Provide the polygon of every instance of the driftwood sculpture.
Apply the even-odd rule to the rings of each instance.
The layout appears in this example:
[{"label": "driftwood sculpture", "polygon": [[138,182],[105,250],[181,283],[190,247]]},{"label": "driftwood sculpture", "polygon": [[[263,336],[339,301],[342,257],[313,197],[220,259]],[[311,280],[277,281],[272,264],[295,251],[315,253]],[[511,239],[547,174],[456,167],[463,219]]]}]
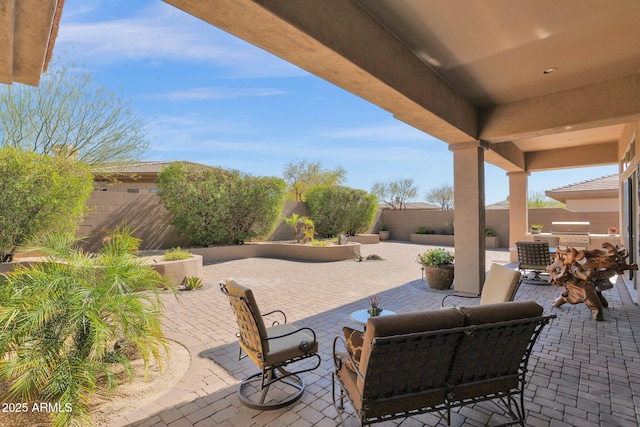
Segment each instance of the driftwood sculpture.
[{"label": "driftwood sculpture", "polygon": [[600,321],[604,319],[603,308],[608,306],[608,302],[601,291],[614,287],[608,279],[617,274],[621,274],[626,270],[638,270],[637,264],[627,265],[628,251],[620,245],[613,246],[609,243],[602,243],[602,249],[584,250],[579,251],[573,248],[564,250],[557,248],[554,262],[546,268],[551,276],[551,282],[558,286],[565,286],[565,291],[552,303],[555,308],[567,303],[573,304],[584,303],[591,310],[594,318]]}]

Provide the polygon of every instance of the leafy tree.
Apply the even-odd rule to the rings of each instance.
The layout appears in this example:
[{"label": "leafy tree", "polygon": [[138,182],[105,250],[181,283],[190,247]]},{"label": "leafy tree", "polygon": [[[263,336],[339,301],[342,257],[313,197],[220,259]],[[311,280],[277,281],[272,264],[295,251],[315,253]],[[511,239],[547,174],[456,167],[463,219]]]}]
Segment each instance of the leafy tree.
[{"label": "leafy tree", "polygon": [[165,167],[158,176],[157,182],[161,197],[168,211],[174,215],[173,223],[180,233],[188,237],[198,245],[207,246],[218,244],[240,244],[249,239],[263,236],[269,233],[275,225],[282,211],[284,200],[285,183],[282,179],[274,177],[255,177],[238,172],[183,162],[178,162]]},{"label": "leafy tree", "polygon": [[377,197],[364,191],[340,186],[317,186],[309,189],[307,193],[306,202],[317,233],[323,237],[332,237],[342,233],[350,235],[365,231],[370,227],[374,219],[377,208]]},{"label": "leafy tree", "polygon": [[558,201],[549,198],[542,192],[533,192],[528,195],[528,208],[543,208],[560,207],[564,207],[565,205]]},{"label": "leafy tree", "polygon": [[402,179],[386,183],[380,182],[375,182],[370,192],[375,195],[392,209],[395,210],[402,210],[406,209],[406,203],[411,200],[417,198],[417,188],[414,184],[414,179]]},{"label": "leafy tree", "polygon": [[23,85],[0,85],[0,147],[11,146],[42,154],[55,154],[73,157],[93,166],[110,162],[121,163],[139,159],[148,147],[141,121],[134,113],[129,104],[123,101],[105,88],[93,82],[90,73],[76,74],[64,68],[44,74],[39,86],[35,87]]},{"label": "leafy tree", "polygon": [[428,202],[436,204],[440,206],[442,210],[449,210],[453,209],[454,205],[454,190],[452,186],[447,184],[441,186],[433,189],[429,191],[426,195],[426,199]]},{"label": "leafy tree", "polygon": [[289,162],[285,167],[283,176],[288,186],[286,200],[295,201],[304,201],[307,190],[314,186],[334,186],[342,184],[345,180],[346,171],[341,167],[332,170],[322,168],[320,162],[313,162],[304,160],[297,163]]},{"label": "leafy tree", "polygon": [[[88,399],[103,382],[109,391],[116,388],[119,380],[114,371],[114,364],[122,365],[129,377],[133,376],[132,366],[124,351],[132,345],[139,353],[146,369],[153,360],[160,364],[161,351],[166,351],[166,341],[161,328],[161,301],[158,290],[160,286],[169,287],[166,281],[143,260],[131,253],[130,248],[137,249],[139,242],[125,228],[112,233],[99,254],[89,254],[77,249],[78,243],[72,234],[56,233],[42,237],[37,248],[47,256],[43,262],[19,266],[10,274],[4,276],[4,283],[0,288],[0,351],[4,356],[0,361],[0,381],[9,385],[7,392],[0,397],[3,402],[18,402],[39,401],[59,404],[62,410],[51,413],[54,426],[90,425]],[[124,346],[114,346],[114,342],[128,343]]]},{"label": "leafy tree", "polygon": [[73,230],[86,211],[86,203],[93,188],[92,181],[93,177],[87,167],[81,163],[70,159],[37,154],[11,147],[0,148],[0,214],[0,261],[8,259],[18,247],[24,246],[34,235],[53,230]]}]

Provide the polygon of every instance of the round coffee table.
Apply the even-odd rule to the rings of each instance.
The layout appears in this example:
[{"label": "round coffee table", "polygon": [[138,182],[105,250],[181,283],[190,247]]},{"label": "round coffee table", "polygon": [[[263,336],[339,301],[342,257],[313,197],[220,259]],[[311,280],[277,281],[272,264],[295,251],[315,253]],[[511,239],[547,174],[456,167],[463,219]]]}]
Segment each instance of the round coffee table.
[{"label": "round coffee table", "polygon": [[[366,308],[361,310],[358,310],[351,313],[350,317],[351,321],[357,324],[365,327],[370,316]],[[395,312],[385,309],[379,315],[382,316],[397,314]]]}]

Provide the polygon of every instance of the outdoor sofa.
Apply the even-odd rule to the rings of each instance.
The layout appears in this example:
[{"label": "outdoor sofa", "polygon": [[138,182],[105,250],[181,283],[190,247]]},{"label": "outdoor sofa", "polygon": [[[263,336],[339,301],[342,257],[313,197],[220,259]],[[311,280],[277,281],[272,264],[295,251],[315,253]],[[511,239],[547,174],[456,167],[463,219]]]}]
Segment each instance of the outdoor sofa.
[{"label": "outdoor sofa", "polygon": [[364,333],[345,327],[344,334],[334,339],[333,348],[334,371],[332,375],[332,391],[334,403],[342,420],[345,397],[350,401],[362,426],[369,424],[431,412],[435,413],[450,425],[451,409],[488,400],[493,401],[510,420],[509,424],[525,424],[524,398],[528,359],[543,327],[555,316],[543,316],[543,308],[533,301],[518,301],[457,308],[451,308],[375,317],[369,319]]}]

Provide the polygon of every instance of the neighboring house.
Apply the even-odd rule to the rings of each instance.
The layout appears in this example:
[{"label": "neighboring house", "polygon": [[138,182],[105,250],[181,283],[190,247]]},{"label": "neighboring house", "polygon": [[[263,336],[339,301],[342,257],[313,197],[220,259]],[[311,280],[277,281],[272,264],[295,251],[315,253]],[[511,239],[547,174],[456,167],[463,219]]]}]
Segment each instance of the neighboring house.
[{"label": "neighboring house", "polygon": [[620,207],[619,194],[619,178],[617,174],[616,174],[593,179],[549,190],[545,192],[546,196],[566,204],[566,209],[571,211],[582,212],[618,212]]},{"label": "neighboring house", "polygon": [[[94,171],[94,184],[97,191],[109,191],[135,193],[156,193],[157,189],[155,181],[159,173],[164,167],[177,162],[173,161],[148,161],[144,162],[131,163],[125,166],[103,167],[100,170]],[[180,161],[182,163],[190,163],[192,162]]]},{"label": "neighboring house", "polygon": [[[407,202],[403,204],[402,209],[416,209],[437,210],[441,210],[439,206],[433,205],[428,203],[420,202]],[[393,208],[387,203],[379,203],[379,209],[384,209],[393,210]],[[400,205],[399,202],[393,204],[396,210],[400,210]]]}]

